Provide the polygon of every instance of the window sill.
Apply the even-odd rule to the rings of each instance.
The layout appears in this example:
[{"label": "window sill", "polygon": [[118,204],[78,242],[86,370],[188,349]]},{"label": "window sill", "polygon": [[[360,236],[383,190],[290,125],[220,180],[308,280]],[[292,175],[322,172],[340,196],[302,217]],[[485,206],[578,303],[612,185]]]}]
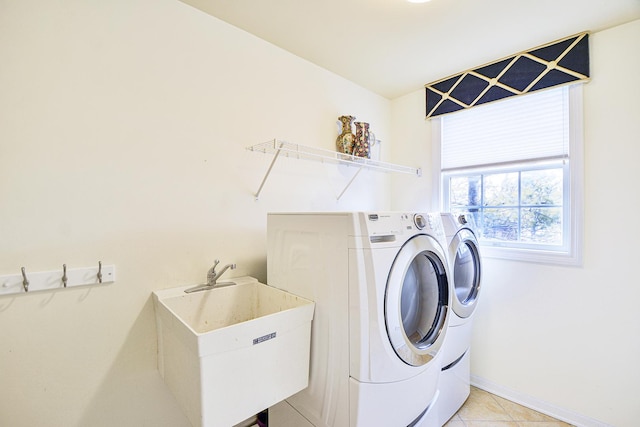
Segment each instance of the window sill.
[{"label": "window sill", "polygon": [[575,250],[570,252],[552,251],[499,247],[488,245],[484,245],[480,243],[481,256],[484,258],[489,258],[509,260],[554,265],[572,266],[577,267],[582,265],[582,254]]}]

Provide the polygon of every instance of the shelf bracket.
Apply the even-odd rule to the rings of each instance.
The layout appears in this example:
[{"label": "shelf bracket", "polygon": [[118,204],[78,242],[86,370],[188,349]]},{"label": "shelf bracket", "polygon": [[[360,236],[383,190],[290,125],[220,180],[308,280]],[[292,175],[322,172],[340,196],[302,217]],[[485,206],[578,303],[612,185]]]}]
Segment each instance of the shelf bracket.
[{"label": "shelf bracket", "polygon": [[337,197],[336,200],[340,200],[340,199],[346,191],[351,185],[359,174],[363,169],[363,167],[358,168],[358,169],[342,191]]},{"label": "shelf bracket", "polygon": [[[284,143],[280,142],[275,152],[272,160],[266,172],[258,189],[254,195],[256,201],[257,201],[265,183],[270,174],[273,167],[279,155],[280,155],[283,144]],[[274,140],[274,144],[277,144],[276,140]]]}]

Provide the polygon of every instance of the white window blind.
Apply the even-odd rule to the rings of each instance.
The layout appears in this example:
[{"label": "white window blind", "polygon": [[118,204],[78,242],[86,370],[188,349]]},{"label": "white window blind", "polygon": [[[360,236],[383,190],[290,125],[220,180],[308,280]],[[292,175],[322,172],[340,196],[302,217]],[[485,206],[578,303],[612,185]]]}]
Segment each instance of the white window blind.
[{"label": "white window blind", "polygon": [[442,117],[442,128],[441,167],[443,172],[472,167],[489,167],[522,162],[566,158],[569,154],[569,109],[568,86],[532,93],[450,114]]}]

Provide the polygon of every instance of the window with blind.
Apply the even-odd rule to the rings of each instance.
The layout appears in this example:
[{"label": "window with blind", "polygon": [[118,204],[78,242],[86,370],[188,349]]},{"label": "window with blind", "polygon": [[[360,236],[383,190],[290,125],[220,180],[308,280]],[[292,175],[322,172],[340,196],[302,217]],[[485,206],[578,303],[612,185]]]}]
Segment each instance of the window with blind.
[{"label": "window with blind", "polygon": [[443,210],[458,213],[465,212],[473,215],[479,232],[484,255],[529,261],[574,264],[580,264],[580,248],[582,173],[582,114],[581,85],[556,88],[520,96],[439,117],[440,176],[442,187]]}]

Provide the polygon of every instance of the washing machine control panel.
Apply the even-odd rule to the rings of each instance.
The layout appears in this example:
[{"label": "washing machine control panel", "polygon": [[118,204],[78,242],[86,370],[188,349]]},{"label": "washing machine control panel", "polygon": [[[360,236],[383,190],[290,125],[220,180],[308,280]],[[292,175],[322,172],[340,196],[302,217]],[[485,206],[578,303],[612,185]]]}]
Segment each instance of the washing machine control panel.
[{"label": "washing machine control panel", "polygon": [[438,230],[442,228],[439,214],[419,213],[399,213],[395,212],[391,213],[383,212],[385,213],[368,213],[366,216],[367,230],[365,234],[372,235],[413,233],[417,231],[430,232],[434,230]]}]

